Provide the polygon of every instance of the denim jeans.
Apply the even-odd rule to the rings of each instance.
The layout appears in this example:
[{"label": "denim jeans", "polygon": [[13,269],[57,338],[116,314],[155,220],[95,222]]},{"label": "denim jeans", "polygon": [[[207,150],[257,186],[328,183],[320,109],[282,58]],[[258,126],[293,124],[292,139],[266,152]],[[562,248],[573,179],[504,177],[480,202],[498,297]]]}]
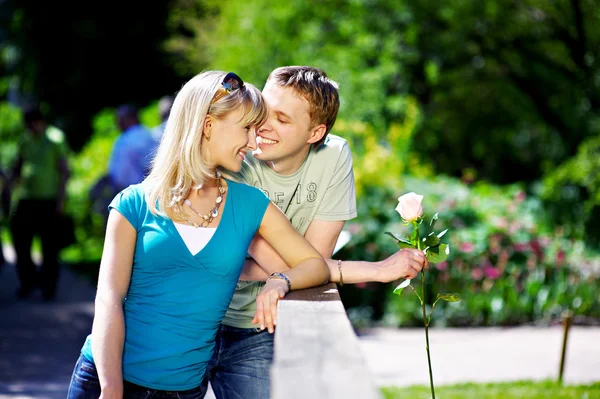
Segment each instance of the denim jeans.
[{"label": "denim jeans", "polygon": [[207,388],[209,380],[217,399],[268,399],[270,395],[270,368],[273,358],[274,334],[270,334],[266,329],[262,331],[254,328],[246,329],[221,325],[216,338],[215,351],[207,369],[202,388]]},{"label": "denim jeans", "polygon": [[[100,385],[95,365],[82,355],[80,355],[73,372],[67,396],[67,399],[96,399],[100,397],[101,391]],[[126,399],[159,399],[166,398],[189,399],[200,399],[204,397],[206,393],[206,387],[202,386],[193,389],[182,391],[168,391],[156,390],[143,387],[124,381],[124,393],[123,397]]]}]

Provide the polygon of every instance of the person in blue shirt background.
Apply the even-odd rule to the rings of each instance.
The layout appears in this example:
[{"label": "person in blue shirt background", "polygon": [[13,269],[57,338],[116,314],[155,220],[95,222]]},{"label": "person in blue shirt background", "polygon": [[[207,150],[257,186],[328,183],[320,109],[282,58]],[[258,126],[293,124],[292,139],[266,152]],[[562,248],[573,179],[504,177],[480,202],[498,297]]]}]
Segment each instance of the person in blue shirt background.
[{"label": "person in blue shirt background", "polygon": [[284,273],[273,273],[258,296],[255,322],[263,329],[274,330],[278,300],[291,289],[300,289],[327,283],[329,271],[321,255],[295,230],[281,211],[258,189],[224,177],[227,171],[239,172],[246,152],[256,149],[255,128],[265,122],[268,109],[259,90],[232,73],[209,71],[197,75],[185,84],[176,96],[166,127],[149,175],[143,182],[124,189],[111,202],[99,275],[92,331],[83,346],[72,375],[68,398],[134,398],[142,392],[155,398],[170,397],[202,398],[205,389],[200,385],[213,351],[215,336],[235,289],[252,238],[259,233],[292,268]]},{"label": "person in blue shirt background", "polygon": [[116,111],[118,125],[122,133],[116,140],[114,144],[109,162],[108,171],[112,183],[118,191],[130,185],[140,183],[148,173],[153,154],[157,146],[157,142],[152,136],[152,132],[139,122],[138,110],[134,105],[126,104],[118,107]]}]

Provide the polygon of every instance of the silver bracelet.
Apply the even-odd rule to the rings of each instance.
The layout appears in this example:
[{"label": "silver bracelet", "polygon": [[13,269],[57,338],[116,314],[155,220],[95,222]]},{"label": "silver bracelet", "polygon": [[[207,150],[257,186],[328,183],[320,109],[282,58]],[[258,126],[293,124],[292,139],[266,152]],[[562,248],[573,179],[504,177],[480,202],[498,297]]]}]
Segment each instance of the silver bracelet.
[{"label": "silver bracelet", "polygon": [[291,283],[289,279],[285,274],[278,272],[274,272],[268,277],[267,282],[272,279],[280,279],[284,280],[287,284],[288,288],[288,290],[291,289]]}]

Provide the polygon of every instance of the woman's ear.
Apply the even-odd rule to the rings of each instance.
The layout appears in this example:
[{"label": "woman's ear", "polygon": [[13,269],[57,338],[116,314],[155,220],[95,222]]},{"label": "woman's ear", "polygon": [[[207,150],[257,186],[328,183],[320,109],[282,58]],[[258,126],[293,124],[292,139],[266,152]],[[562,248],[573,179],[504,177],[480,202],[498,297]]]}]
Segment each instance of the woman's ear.
[{"label": "woman's ear", "polygon": [[203,134],[208,141],[210,141],[210,138],[212,134],[212,129],[213,119],[210,115],[206,115],[203,128]]}]

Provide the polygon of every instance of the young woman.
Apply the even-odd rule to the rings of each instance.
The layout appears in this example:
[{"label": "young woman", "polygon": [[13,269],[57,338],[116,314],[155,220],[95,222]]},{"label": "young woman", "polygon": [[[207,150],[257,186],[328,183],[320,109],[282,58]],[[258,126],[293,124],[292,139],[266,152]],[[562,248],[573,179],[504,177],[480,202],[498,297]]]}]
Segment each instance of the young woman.
[{"label": "young woman", "polygon": [[246,84],[235,74],[210,71],[199,74],[184,85],[176,97],[149,176],[140,184],[131,186],[117,195],[111,203],[103,254],[101,261],[92,332],[85,342],[73,373],[68,398],[203,397],[202,379],[214,346],[214,338],[232,296],[252,238],[258,233],[273,246],[292,268],[285,275],[274,273],[260,293],[255,318],[259,325],[272,331],[275,323],[277,302],[291,289],[299,289],[326,283],[329,274],[326,264],[317,251],[295,231],[281,211],[258,189],[223,178],[218,169],[239,171],[246,152],[257,148],[253,129],[266,121],[267,109],[260,92],[252,85]]}]

